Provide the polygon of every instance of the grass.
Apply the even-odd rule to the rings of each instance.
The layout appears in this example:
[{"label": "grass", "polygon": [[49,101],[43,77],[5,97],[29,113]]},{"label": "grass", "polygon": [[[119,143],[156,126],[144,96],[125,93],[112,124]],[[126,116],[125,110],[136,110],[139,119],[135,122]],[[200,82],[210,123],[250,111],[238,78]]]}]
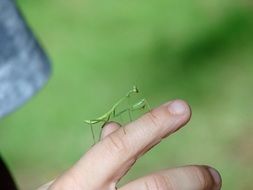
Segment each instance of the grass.
[{"label": "grass", "polygon": [[252,81],[253,40],[252,33],[253,29],[251,7],[246,1],[180,1],[171,0],[167,1],[119,1],[111,0],[104,2],[75,0],[71,1],[55,0],[34,1],[30,0],[22,0],[19,4],[29,23],[49,54],[53,63],[53,74],[48,84],[42,91],[23,107],[0,122],[0,150],[14,174],[21,189],[33,189],[55,177],[78,160],[83,153],[89,149],[93,141],[89,128],[84,124],[83,120],[103,113],[134,84],[138,85],[153,107],[171,99],[180,98],[187,100],[192,107],[193,117],[188,126],[164,141],[160,145],[140,159],[122,183],[159,169],[189,164],[207,164],[216,167],[223,175],[223,189],[252,189],[251,177],[253,154],[251,149],[252,119],[253,96]]}]

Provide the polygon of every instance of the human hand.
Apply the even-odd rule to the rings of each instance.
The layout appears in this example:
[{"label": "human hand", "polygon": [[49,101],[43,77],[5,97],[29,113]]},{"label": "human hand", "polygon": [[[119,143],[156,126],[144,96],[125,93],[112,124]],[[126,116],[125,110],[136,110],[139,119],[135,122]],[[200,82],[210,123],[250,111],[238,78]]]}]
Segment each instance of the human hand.
[{"label": "human hand", "polygon": [[[41,190],[115,190],[118,182],[127,172],[136,161],[140,157],[146,152],[152,148],[164,138],[175,132],[187,123],[191,115],[191,111],[188,105],[184,102],[180,100],[176,100],[167,103],[145,114],[145,115],[125,126],[124,129],[115,123],[109,123],[103,128],[101,140],[95,145],[71,168],[55,180],[38,189]],[[139,179],[133,181],[117,189],[119,190],[219,190],[221,187],[221,178],[218,172],[212,168],[207,166],[187,166],[171,169],[167,169],[153,173]]]}]

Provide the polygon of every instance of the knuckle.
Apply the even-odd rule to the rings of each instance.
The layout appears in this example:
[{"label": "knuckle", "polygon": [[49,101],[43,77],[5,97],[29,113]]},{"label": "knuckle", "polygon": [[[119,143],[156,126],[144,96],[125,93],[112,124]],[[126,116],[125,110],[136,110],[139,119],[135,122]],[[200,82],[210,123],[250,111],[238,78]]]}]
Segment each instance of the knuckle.
[{"label": "knuckle", "polygon": [[207,190],[208,190],[215,186],[215,184],[211,175],[206,167],[200,166],[198,167],[196,166],[192,168],[193,170],[193,172],[192,172],[195,177],[196,178],[198,183],[199,183],[200,189]]},{"label": "knuckle", "polygon": [[60,190],[58,189],[65,190],[70,189],[77,190],[81,190],[81,187],[80,187],[78,182],[76,181],[78,181],[74,175],[72,176],[63,176],[57,180],[51,183],[48,188],[50,190]]},{"label": "knuckle", "polygon": [[154,176],[150,176],[145,182],[145,184],[146,190],[174,190],[175,188],[172,182],[173,181],[168,178],[168,177],[161,175],[152,175]]},{"label": "knuckle", "polygon": [[129,151],[129,149],[128,149],[125,141],[124,138],[117,133],[109,135],[106,141],[106,146],[109,152],[114,155],[115,153],[118,154],[118,152],[123,152],[125,153]]},{"label": "knuckle", "polygon": [[153,110],[152,110],[144,115],[146,116],[144,117],[143,118],[144,122],[147,123],[148,123],[149,126],[151,124],[152,127],[157,129],[161,129],[162,128],[162,124],[159,119],[155,114]]}]

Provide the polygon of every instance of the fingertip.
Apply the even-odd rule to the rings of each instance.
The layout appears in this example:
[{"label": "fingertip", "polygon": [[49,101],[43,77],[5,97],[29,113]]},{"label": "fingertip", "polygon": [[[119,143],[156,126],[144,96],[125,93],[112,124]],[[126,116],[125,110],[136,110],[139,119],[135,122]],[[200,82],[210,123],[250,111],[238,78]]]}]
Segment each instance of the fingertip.
[{"label": "fingertip", "polygon": [[168,104],[167,102],[167,107],[170,114],[174,116],[180,116],[181,119],[182,117],[182,123],[186,123],[190,120],[192,112],[191,113],[191,108],[189,104],[185,101],[183,100],[177,99],[172,101],[171,100]]},{"label": "fingertip", "polygon": [[178,115],[189,114],[191,111],[189,104],[185,101],[183,100],[178,99],[171,101],[167,103],[168,109],[169,112],[174,115]]},{"label": "fingertip", "polygon": [[213,168],[209,166],[206,168],[208,169],[210,173],[217,188],[218,189],[220,189],[222,185],[222,179],[220,174],[219,171],[214,168]]}]

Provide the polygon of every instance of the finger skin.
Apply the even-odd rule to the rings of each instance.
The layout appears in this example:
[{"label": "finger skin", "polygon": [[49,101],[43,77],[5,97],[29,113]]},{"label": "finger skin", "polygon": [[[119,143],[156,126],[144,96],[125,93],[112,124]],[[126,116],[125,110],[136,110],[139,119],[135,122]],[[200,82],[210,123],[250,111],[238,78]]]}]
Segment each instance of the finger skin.
[{"label": "finger skin", "polygon": [[[107,189],[114,189],[117,182],[130,168],[139,156],[161,141],[161,139],[176,131],[184,125],[190,119],[191,113],[188,104],[180,100],[176,100],[167,103],[145,114],[145,115],[122,128],[119,129],[108,135],[91,149],[69,170],[60,178],[55,182],[63,180],[61,178],[68,178],[64,181],[79,182],[80,189],[89,189],[93,190],[102,188]],[[95,175],[96,180],[93,179]]]},{"label": "finger skin", "polygon": [[205,166],[186,166],[184,167],[178,168],[161,171],[147,176],[131,182],[119,189],[120,190],[137,190],[135,189],[142,190],[221,190],[221,178],[218,172],[212,168]]},{"label": "finger skin", "polygon": [[38,190],[48,190],[50,186],[51,186],[54,181],[54,180],[50,182],[49,182],[46,184],[45,184],[37,189]]},{"label": "finger skin", "polygon": [[105,137],[109,135],[121,127],[120,124],[119,124],[115,122],[111,122],[107,124],[101,129],[102,131],[101,136],[101,140],[105,138]]}]

